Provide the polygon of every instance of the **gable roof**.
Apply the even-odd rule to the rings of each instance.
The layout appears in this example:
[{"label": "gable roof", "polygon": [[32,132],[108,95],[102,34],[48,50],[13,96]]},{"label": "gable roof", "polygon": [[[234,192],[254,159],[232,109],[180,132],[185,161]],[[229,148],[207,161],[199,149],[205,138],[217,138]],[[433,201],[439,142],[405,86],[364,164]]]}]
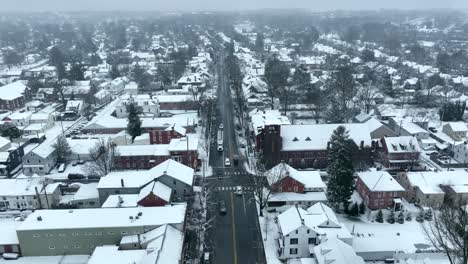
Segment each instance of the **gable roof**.
[{"label": "gable roof", "polygon": [[0,99],[5,100],[12,100],[17,98],[22,97],[25,91],[25,90],[29,88],[21,81],[17,81],[0,87],[1,92],[0,95]]},{"label": "gable roof", "polygon": [[[280,177],[267,177],[268,180],[277,179],[281,180],[288,176],[299,182],[304,185],[305,188],[324,188],[327,186],[323,182],[320,175],[319,171],[299,171],[295,169],[287,164],[282,162],[266,172],[267,175],[280,175]],[[270,185],[276,183],[274,182],[270,182]]]},{"label": "gable roof", "polygon": [[387,192],[394,191],[406,191],[388,172],[384,171],[367,171],[365,172],[358,172],[357,174],[364,184],[368,187],[370,191],[383,191]]},{"label": "gable roof", "polygon": [[171,195],[173,190],[169,187],[160,182],[156,181],[155,181],[151,183],[142,188],[138,196],[137,202],[138,201],[140,201],[147,197],[150,193],[154,193],[153,194],[167,202],[170,202]]},{"label": "gable roof", "polygon": [[362,257],[358,256],[352,247],[339,239],[331,237],[314,247],[311,251],[313,251],[317,264],[363,264],[365,263]]}]

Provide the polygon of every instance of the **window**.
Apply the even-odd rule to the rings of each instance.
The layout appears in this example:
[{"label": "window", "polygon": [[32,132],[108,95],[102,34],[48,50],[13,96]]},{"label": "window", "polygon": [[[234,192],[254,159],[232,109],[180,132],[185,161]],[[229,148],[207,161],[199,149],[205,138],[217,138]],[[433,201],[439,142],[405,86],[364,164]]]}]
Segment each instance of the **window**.
[{"label": "window", "polygon": [[39,234],[35,234],[34,233],[33,237],[37,238],[41,236]]},{"label": "window", "polygon": [[123,235],[127,235],[127,231],[121,231],[122,236]]},{"label": "window", "polygon": [[78,249],[80,248],[80,245],[74,245],[73,248]]},{"label": "window", "polygon": [[89,204],[90,205],[95,205],[95,202],[94,201],[90,201]]},{"label": "window", "polygon": [[295,234],[298,234],[298,230],[295,230]]},{"label": "window", "polygon": [[290,244],[293,245],[298,244],[298,238],[291,238],[290,240]]},{"label": "window", "polygon": [[73,231],[72,236],[79,236],[79,233],[78,232],[74,232]]},{"label": "window", "polygon": [[95,232],[96,236],[102,236],[102,232],[96,232],[96,234]]},{"label": "window", "polygon": [[64,233],[59,233],[60,238],[61,237],[65,237],[67,235]]},{"label": "window", "polygon": [[176,185],[176,180],[173,180],[173,184]]},{"label": "window", "polygon": [[316,244],[316,238],[314,237],[313,239],[312,237],[308,239],[308,244]]},{"label": "window", "polygon": [[294,192],[298,192],[298,186],[294,186]]},{"label": "window", "polygon": [[54,250],[55,248],[55,246],[49,246],[50,251],[51,250]]},{"label": "window", "polygon": [[109,233],[108,231],[108,235],[115,235],[115,232],[110,231]]},{"label": "window", "polygon": [[311,233],[310,232],[310,230],[307,230],[307,234]]},{"label": "window", "polygon": [[85,236],[90,236],[94,233],[91,232],[85,232]]},{"label": "window", "polygon": [[296,248],[291,248],[290,251],[291,256],[292,255],[296,255],[298,253],[298,249]]}]

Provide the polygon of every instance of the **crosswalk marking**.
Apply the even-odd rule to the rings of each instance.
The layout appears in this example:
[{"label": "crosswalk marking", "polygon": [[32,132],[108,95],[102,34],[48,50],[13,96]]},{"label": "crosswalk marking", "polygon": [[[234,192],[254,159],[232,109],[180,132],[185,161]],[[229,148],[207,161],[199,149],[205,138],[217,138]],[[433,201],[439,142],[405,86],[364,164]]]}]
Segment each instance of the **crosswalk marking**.
[{"label": "crosswalk marking", "polygon": [[[219,186],[214,188],[217,191],[234,191],[236,190],[236,186]],[[252,191],[254,187],[244,186],[242,188],[243,191]]]}]

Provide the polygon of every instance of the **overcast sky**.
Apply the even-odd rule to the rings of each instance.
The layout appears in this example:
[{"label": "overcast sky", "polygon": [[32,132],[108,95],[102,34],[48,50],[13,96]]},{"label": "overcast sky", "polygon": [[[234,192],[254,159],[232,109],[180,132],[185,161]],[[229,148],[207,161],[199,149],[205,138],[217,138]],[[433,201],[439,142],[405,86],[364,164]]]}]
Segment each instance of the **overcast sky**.
[{"label": "overcast sky", "polygon": [[15,0],[11,1],[7,0],[0,0],[1,4],[1,10],[8,11],[86,11],[91,10],[95,11],[108,10],[151,10],[174,11],[185,11],[208,10],[212,11],[221,10],[239,10],[269,8],[306,8],[320,11],[325,10],[348,9],[348,10],[389,8],[404,9],[443,8],[468,8],[468,0]]}]

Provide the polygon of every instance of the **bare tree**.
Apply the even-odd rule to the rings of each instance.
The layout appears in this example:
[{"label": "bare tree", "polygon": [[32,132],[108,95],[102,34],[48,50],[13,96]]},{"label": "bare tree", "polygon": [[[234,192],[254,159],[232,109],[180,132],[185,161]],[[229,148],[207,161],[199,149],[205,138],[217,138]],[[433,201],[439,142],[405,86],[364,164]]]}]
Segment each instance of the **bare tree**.
[{"label": "bare tree", "polygon": [[89,150],[90,157],[91,161],[86,164],[85,171],[89,174],[100,176],[102,177],[105,176],[113,170],[115,166],[114,164],[115,158],[118,154],[115,150],[114,144],[110,138],[106,139],[100,139],[96,144],[96,145]]},{"label": "bare tree", "polygon": [[213,210],[216,206],[215,200],[211,199],[211,193],[208,188],[204,188],[201,192],[196,194],[195,197],[192,210],[190,210],[190,215],[188,218],[186,229],[196,236],[196,250],[192,256],[189,257],[192,259],[200,259],[204,251],[207,246],[206,242],[208,241],[205,237],[206,233],[214,226],[215,217],[209,216],[208,212]]},{"label": "bare tree", "polygon": [[374,87],[373,88],[370,82],[369,84],[368,84],[364,86],[359,90],[357,98],[358,98],[358,102],[364,110],[366,114],[369,114],[371,109],[375,104],[375,99],[378,97],[379,93]]},{"label": "bare tree", "polygon": [[264,171],[264,164],[259,163],[255,165],[255,175],[251,178],[253,178],[253,186],[254,198],[256,202],[260,208],[260,216],[263,217],[263,211],[270,199],[275,189],[275,183],[282,178],[287,171],[285,166],[281,166],[282,164],[273,168],[268,171]]},{"label": "bare tree", "polygon": [[460,203],[452,204],[454,203],[447,203],[442,206],[439,211],[435,212],[433,216],[433,221],[427,223],[423,227],[426,236],[433,246],[446,254],[451,264],[468,264],[468,215],[467,206],[466,202],[464,204]]}]

